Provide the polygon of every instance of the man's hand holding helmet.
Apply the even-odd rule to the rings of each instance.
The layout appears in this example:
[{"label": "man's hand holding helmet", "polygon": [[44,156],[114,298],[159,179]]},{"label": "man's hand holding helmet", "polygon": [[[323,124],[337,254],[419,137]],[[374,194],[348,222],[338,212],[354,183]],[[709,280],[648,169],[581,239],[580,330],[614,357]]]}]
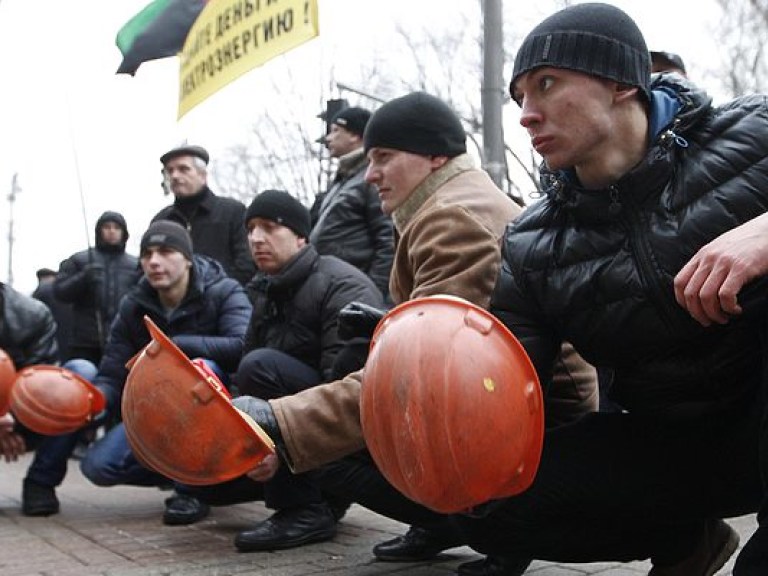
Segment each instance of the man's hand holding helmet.
[{"label": "man's hand holding helmet", "polygon": [[22,436],[14,431],[14,426],[15,422],[11,414],[9,413],[0,416],[0,457],[4,458],[7,462],[15,461],[21,455],[25,452],[26,448],[25,442]]},{"label": "man's hand holding helmet", "polygon": [[274,442],[277,455],[270,455],[266,457],[252,470],[247,473],[248,477],[257,482],[264,482],[270,480],[276,473],[280,464],[280,459],[286,460],[286,450],[280,429],[270,404],[264,400],[249,396],[241,396],[234,399],[232,403],[237,409],[251,417],[269,436]]}]

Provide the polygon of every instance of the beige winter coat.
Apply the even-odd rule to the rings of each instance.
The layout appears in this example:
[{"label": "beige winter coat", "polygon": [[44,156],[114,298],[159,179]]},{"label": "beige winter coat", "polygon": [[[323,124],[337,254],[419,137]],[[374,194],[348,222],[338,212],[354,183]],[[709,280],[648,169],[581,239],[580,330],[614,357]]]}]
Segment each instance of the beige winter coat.
[{"label": "beige winter coat", "polygon": [[[396,247],[390,282],[390,293],[396,304],[415,298],[438,294],[450,294],[464,298],[484,308],[488,307],[501,262],[500,241],[506,224],[520,214],[520,208],[496,187],[485,172],[474,168],[472,159],[465,154],[451,160],[424,180],[393,214]],[[359,400],[363,370],[338,381],[314,387],[293,395],[270,401],[278,421],[294,472],[303,472],[362,449],[365,445],[360,423]],[[565,362],[558,366],[558,375],[549,396],[560,396],[569,415],[561,419],[566,420],[596,408],[597,398],[595,371],[569,350]]]}]

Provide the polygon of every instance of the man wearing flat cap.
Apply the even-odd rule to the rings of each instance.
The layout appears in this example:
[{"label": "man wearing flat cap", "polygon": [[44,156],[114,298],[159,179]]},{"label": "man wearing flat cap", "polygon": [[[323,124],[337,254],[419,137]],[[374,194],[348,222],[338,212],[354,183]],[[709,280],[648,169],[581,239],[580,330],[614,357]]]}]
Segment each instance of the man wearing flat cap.
[{"label": "man wearing flat cap", "polygon": [[388,292],[388,284],[393,254],[392,219],[382,211],[376,187],[366,182],[364,177],[368,164],[363,147],[363,134],[371,113],[362,107],[347,107],[338,112],[331,120],[330,131],[324,140],[332,158],[338,159],[338,166],[330,187],[326,193],[318,195],[310,212],[312,216],[312,228],[309,240],[320,254],[337,256],[360,269],[370,277],[385,296]]},{"label": "man wearing flat cap", "polygon": [[217,196],[207,185],[209,154],[203,147],[195,145],[184,145],[170,150],[160,157],[165,188],[175,195],[174,203],[160,210],[151,220],[173,220],[184,226],[190,234],[195,252],[212,258],[220,262],[226,273],[244,285],[250,280],[255,271],[250,255],[242,224],[245,207],[239,200]]}]

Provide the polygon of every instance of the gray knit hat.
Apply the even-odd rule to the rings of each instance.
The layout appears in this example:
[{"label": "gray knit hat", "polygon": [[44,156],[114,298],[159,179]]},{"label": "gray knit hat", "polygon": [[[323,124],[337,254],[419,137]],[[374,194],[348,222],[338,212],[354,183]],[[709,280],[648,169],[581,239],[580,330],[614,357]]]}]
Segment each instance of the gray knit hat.
[{"label": "gray knit hat", "polygon": [[637,25],[626,13],[612,5],[600,3],[586,3],[568,7],[548,17],[532,30],[524,40],[516,56],[509,92],[514,95],[514,84],[521,75],[533,69],[548,66],[573,70],[640,88],[646,99],[650,99],[650,55],[643,36]]},{"label": "gray knit hat", "polygon": [[168,220],[157,220],[150,225],[142,237],[140,244],[140,253],[144,253],[147,248],[154,246],[161,246],[171,248],[183,254],[186,259],[191,261],[193,253],[192,241],[190,235],[184,227],[176,222]]}]

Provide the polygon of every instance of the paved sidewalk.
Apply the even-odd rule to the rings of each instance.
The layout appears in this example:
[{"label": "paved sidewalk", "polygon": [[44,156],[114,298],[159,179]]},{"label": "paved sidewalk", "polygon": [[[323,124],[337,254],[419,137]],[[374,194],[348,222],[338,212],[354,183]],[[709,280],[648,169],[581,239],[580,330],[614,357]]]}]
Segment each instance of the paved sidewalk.
[{"label": "paved sidewalk", "polygon": [[[188,527],[168,527],[161,524],[163,500],[169,494],[156,489],[124,487],[100,488],[90,485],[80,474],[76,462],[71,461],[69,474],[58,492],[62,507],[60,514],[46,518],[27,518],[19,513],[21,482],[30,459],[26,457],[15,464],[0,463],[0,575],[5,576],[220,576],[255,574],[267,576],[290,576],[320,574],[331,576],[373,576],[389,574],[424,576],[450,576],[460,562],[479,558],[469,547],[454,549],[428,564],[395,564],[375,562],[370,551],[373,544],[403,532],[403,525],[354,506],[340,525],[338,535],[333,541],[281,552],[244,554],[236,551],[232,543],[236,533],[268,515],[268,511],[259,503],[216,508],[206,521]],[[650,563],[556,564],[535,561],[526,574],[533,576],[631,576],[646,575]],[[742,544],[755,528],[754,516],[735,519],[732,523],[742,536]],[[719,574],[731,574],[732,560]]]}]

